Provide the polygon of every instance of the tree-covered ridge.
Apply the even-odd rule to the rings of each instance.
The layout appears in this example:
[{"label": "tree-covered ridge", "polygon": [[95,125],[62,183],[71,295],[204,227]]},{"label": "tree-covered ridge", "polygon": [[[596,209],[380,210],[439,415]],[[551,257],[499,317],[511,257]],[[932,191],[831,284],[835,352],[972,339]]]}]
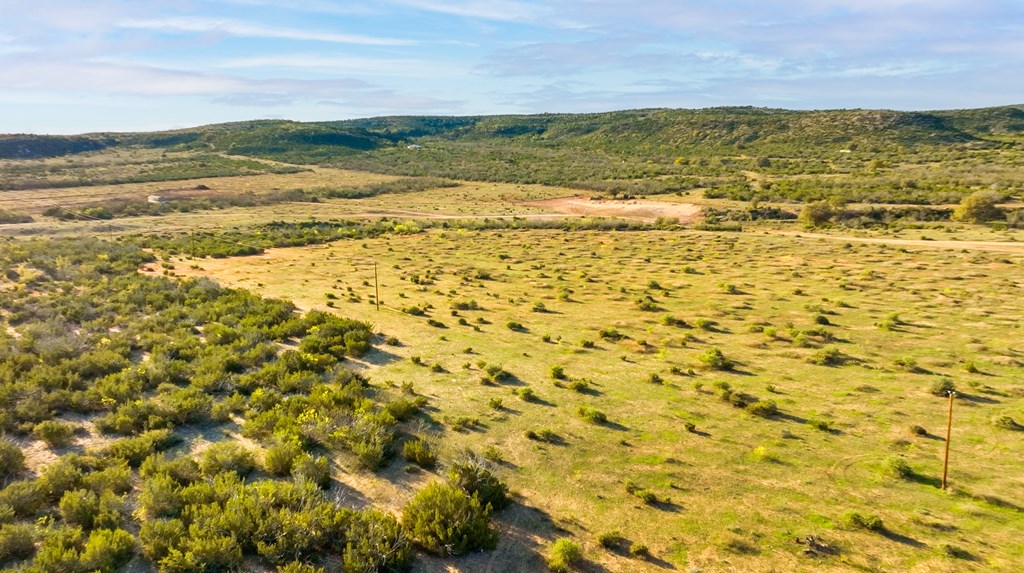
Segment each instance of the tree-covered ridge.
[{"label": "tree-covered ridge", "polygon": [[746,146],[766,151],[778,146],[865,145],[916,145],[927,146],[984,141],[992,136],[1015,136],[1024,131],[1024,109],[1020,105],[977,109],[922,112],[879,110],[845,110],[799,111],[767,108],[731,107],[696,109],[650,109],[581,114],[549,114],[477,116],[393,116],[329,122],[299,122],[279,120],[264,120],[216,124],[180,130],[144,133],[103,133],[74,136],[0,135],[0,158],[50,157],[117,146],[200,149],[301,162],[310,162],[377,149],[420,138],[478,142],[494,140],[525,139],[540,143],[567,144],[613,150],[638,143],[674,146],[702,145],[731,147]]}]

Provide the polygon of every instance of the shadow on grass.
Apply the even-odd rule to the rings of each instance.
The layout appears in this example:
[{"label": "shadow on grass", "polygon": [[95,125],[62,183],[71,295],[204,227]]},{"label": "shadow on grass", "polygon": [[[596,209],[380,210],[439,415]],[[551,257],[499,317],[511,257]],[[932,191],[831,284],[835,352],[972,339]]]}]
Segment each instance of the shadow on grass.
[{"label": "shadow on grass", "polygon": [[882,529],[879,534],[891,541],[916,548],[923,548],[927,545],[915,539],[892,531],[888,529]]}]

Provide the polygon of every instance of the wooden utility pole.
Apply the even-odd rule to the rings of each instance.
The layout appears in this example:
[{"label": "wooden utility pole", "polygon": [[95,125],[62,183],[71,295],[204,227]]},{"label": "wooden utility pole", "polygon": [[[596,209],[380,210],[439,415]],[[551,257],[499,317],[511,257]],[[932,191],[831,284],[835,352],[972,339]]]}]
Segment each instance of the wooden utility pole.
[{"label": "wooden utility pole", "polygon": [[950,443],[952,424],[953,401],[956,396],[956,391],[948,391],[948,413],[945,447],[943,471],[941,485],[941,489],[945,490],[947,486],[947,482],[948,466]]},{"label": "wooden utility pole", "polygon": [[380,309],[380,301],[379,288],[377,268],[377,263],[378,262],[374,261],[374,268],[375,290],[375,298],[376,308],[378,312]]}]

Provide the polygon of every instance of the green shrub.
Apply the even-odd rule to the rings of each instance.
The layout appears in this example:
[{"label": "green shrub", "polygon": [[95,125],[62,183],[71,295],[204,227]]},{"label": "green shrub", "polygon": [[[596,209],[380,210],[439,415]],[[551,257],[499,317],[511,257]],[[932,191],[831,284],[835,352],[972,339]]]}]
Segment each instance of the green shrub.
[{"label": "green shrub", "polygon": [[33,434],[39,439],[46,443],[49,447],[54,448],[65,446],[70,443],[74,435],[75,427],[68,423],[55,420],[48,420],[39,423],[33,429]]},{"label": "green shrub", "polygon": [[444,556],[461,554],[482,549],[493,549],[497,543],[497,534],[488,524],[486,511],[479,501],[453,485],[437,482],[428,485],[417,494],[403,510],[402,523],[413,539],[428,552]]},{"label": "green shrub", "polygon": [[551,544],[547,561],[548,569],[556,573],[567,573],[576,564],[582,560],[583,554],[581,546],[577,543],[568,538],[561,538],[556,540]]},{"label": "green shrub", "polygon": [[234,472],[243,477],[248,475],[256,466],[253,455],[249,450],[234,442],[225,441],[212,444],[200,455],[199,467],[204,475],[211,477],[224,472]]},{"label": "green shrub", "polygon": [[1004,415],[1002,416],[998,416],[994,418],[993,423],[996,427],[1007,430],[1016,430],[1014,431],[1024,430],[1024,426],[1015,421],[1012,417]]},{"label": "green shrub", "polygon": [[0,506],[6,506],[11,508],[15,516],[20,518],[33,517],[46,506],[46,498],[44,486],[37,480],[23,480],[11,483],[0,492]]},{"label": "green shrub", "polygon": [[294,479],[308,481],[322,488],[328,487],[331,479],[330,464],[328,458],[320,456],[315,457],[308,454],[301,454],[294,462],[291,474]]},{"label": "green shrub", "polygon": [[883,472],[888,476],[899,479],[908,479],[914,476],[915,472],[906,460],[900,456],[893,456],[886,459],[883,463]]},{"label": "green shrub", "polygon": [[160,473],[147,478],[143,483],[138,498],[139,506],[143,514],[151,518],[164,517],[178,517],[184,505],[179,484],[168,474]]},{"label": "green shrub", "polygon": [[608,421],[607,415],[602,411],[584,406],[580,406],[577,411],[578,415],[590,423],[598,425],[606,424]]},{"label": "green shrub", "polygon": [[498,510],[502,509],[511,503],[507,486],[503,483],[475,457],[466,457],[452,463],[447,472],[448,481],[468,494],[478,499],[483,506]]},{"label": "green shrub", "polygon": [[511,320],[506,323],[506,327],[510,330],[517,332],[521,332],[526,330],[525,326],[521,323],[517,321]]},{"label": "green shrub", "polygon": [[777,415],[779,411],[776,403],[772,400],[760,400],[746,406],[747,412],[760,417],[769,418]]},{"label": "green shrub", "polygon": [[129,533],[120,529],[97,529],[91,533],[81,554],[80,561],[85,571],[96,571],[104,573],[111,573],[129,561],[134,553],[135,549],[135,538]]},{"label": "green shrub", "polygon": [[872,515],[865,516],[855,511],[850,511],[843,514],[841,518],[841,523],[846,527],[852,529],[864,529],[877,532],[885,529],[883,521],[878,516]]},{"label": "green shrub", "polygon": [[604,548],[610,550],[614,550],[620,547],[620,546],[625,540],[618,531],[612,531],[599,534],[597,538],[598,543]]},{"label": "green shrub", "polygon": [[844,364],[847,358],[838,348],[832,347],[827,347],[819,350],[807,360],[813,364],[827,366],[838,366]]},{"label": "green shrub", "polygon": [[5,439],[0,439],[0,480],[4,480],[20,473],[25,470],[24,459],[24,455],[20,448],[15,444]]},{"label": "green shrub", "polygon": [[563,380],[567,378],[567,377],[564,371],[564,367],[560,365],[553,365],[550,369],[550,373],[552,378],[556,380]]},{"label": "green shrub", "polygon": [[155,519],[143,522],[139,535],[141,547],[144,555],[155,563],[167,556],[171,548],[178,547],[187,533],[184,523],[178,519]]},{"label": "green shrub", "polygon": [[825,432],[831,432],[833,428],[832,427],[830,422],[826,420],[818,419],[811,419],[806,423],[811,427],[817,430]]},{"label": "green shrub", "polygon": [[498,398],[491,398],[488,402],[489,407],[495,410],[499,410],[499,411],[503,409],[503,403],[502,399]]},{"label": "green shrub", "polygon": [[644,558],[649,557],[650,553],[649,548],[644,544],[637,542],[635,542],[630,545],[629,550],[630,555],[637,557]]},{"label": "green shrub", "polygon": [[124,500],[111,492],[104,492],[98,495],[92,491],[84,490],[76,490],[67,492],[63,495],[58,505],[61,516],[65,523],[72,526],[79,526],[86,530],[97,529],[112,529],[120,526],[124,518]]},{"label": "green shrub", "polygon": [[945,398],[951,393],[956,391],[955,385],[951,379],[942,379],[933,383],[929,390],[932,395]]},{"label": "green shrub", "polygon": [[413,440],[408,441],[403,444],[403,455],[407,461],[414,463],[423,468],[427,469],[431,469],[435,467],[437,463],[437,458],[430,447],[428,443],[424,440],[418,438]]},{"label": "green shrub", "polygon": [[538,397],[532,389],[528,387],[524,387],[514,391],[520,399],[529,402],[537,401]]},{"label": "green shrub", "polygon": [[34,539],[36,530],[32,524],[5,524],[0,527],[0,566],[10,561],[29,558],[35,551]]},{"label": "green shrub", "polygon": [[291,473],[296,458],[303,453],[302,445],[297,440],[296,439],[279,441],[267,448],[264,457],[264,467],[267,473],[276,476],[285,476]]},{"label": "green shrub", "polygon": [[413,548],[403,528],[392,515],[372,510],[357,512],[352,518],[345,533],[346,542],[343,555],[344,572],[396,572],[408,570],[414,558]]},{"label": "green shrub", "polygon": [[708,368],[715,370],[732,370],[734,367],[734,362],[725,357],[724,353],[717,347],[713,347],[698,356],[698,360]]}]

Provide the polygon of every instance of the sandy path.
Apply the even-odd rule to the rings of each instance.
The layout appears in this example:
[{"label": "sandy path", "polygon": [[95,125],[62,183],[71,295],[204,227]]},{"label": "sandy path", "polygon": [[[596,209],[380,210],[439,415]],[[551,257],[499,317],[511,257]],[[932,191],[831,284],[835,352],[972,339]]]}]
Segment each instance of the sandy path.
[{"label": "sandy path", "polygon": [[559,212],[577,215],[630,218],[651,222],[660,217],[673,218],[684,224],[698,221],[702,207],[692,204],[642,200],[593,200],[583,197],[566,197],[561,198],[528,202],[521,204],[549,209]]}]

